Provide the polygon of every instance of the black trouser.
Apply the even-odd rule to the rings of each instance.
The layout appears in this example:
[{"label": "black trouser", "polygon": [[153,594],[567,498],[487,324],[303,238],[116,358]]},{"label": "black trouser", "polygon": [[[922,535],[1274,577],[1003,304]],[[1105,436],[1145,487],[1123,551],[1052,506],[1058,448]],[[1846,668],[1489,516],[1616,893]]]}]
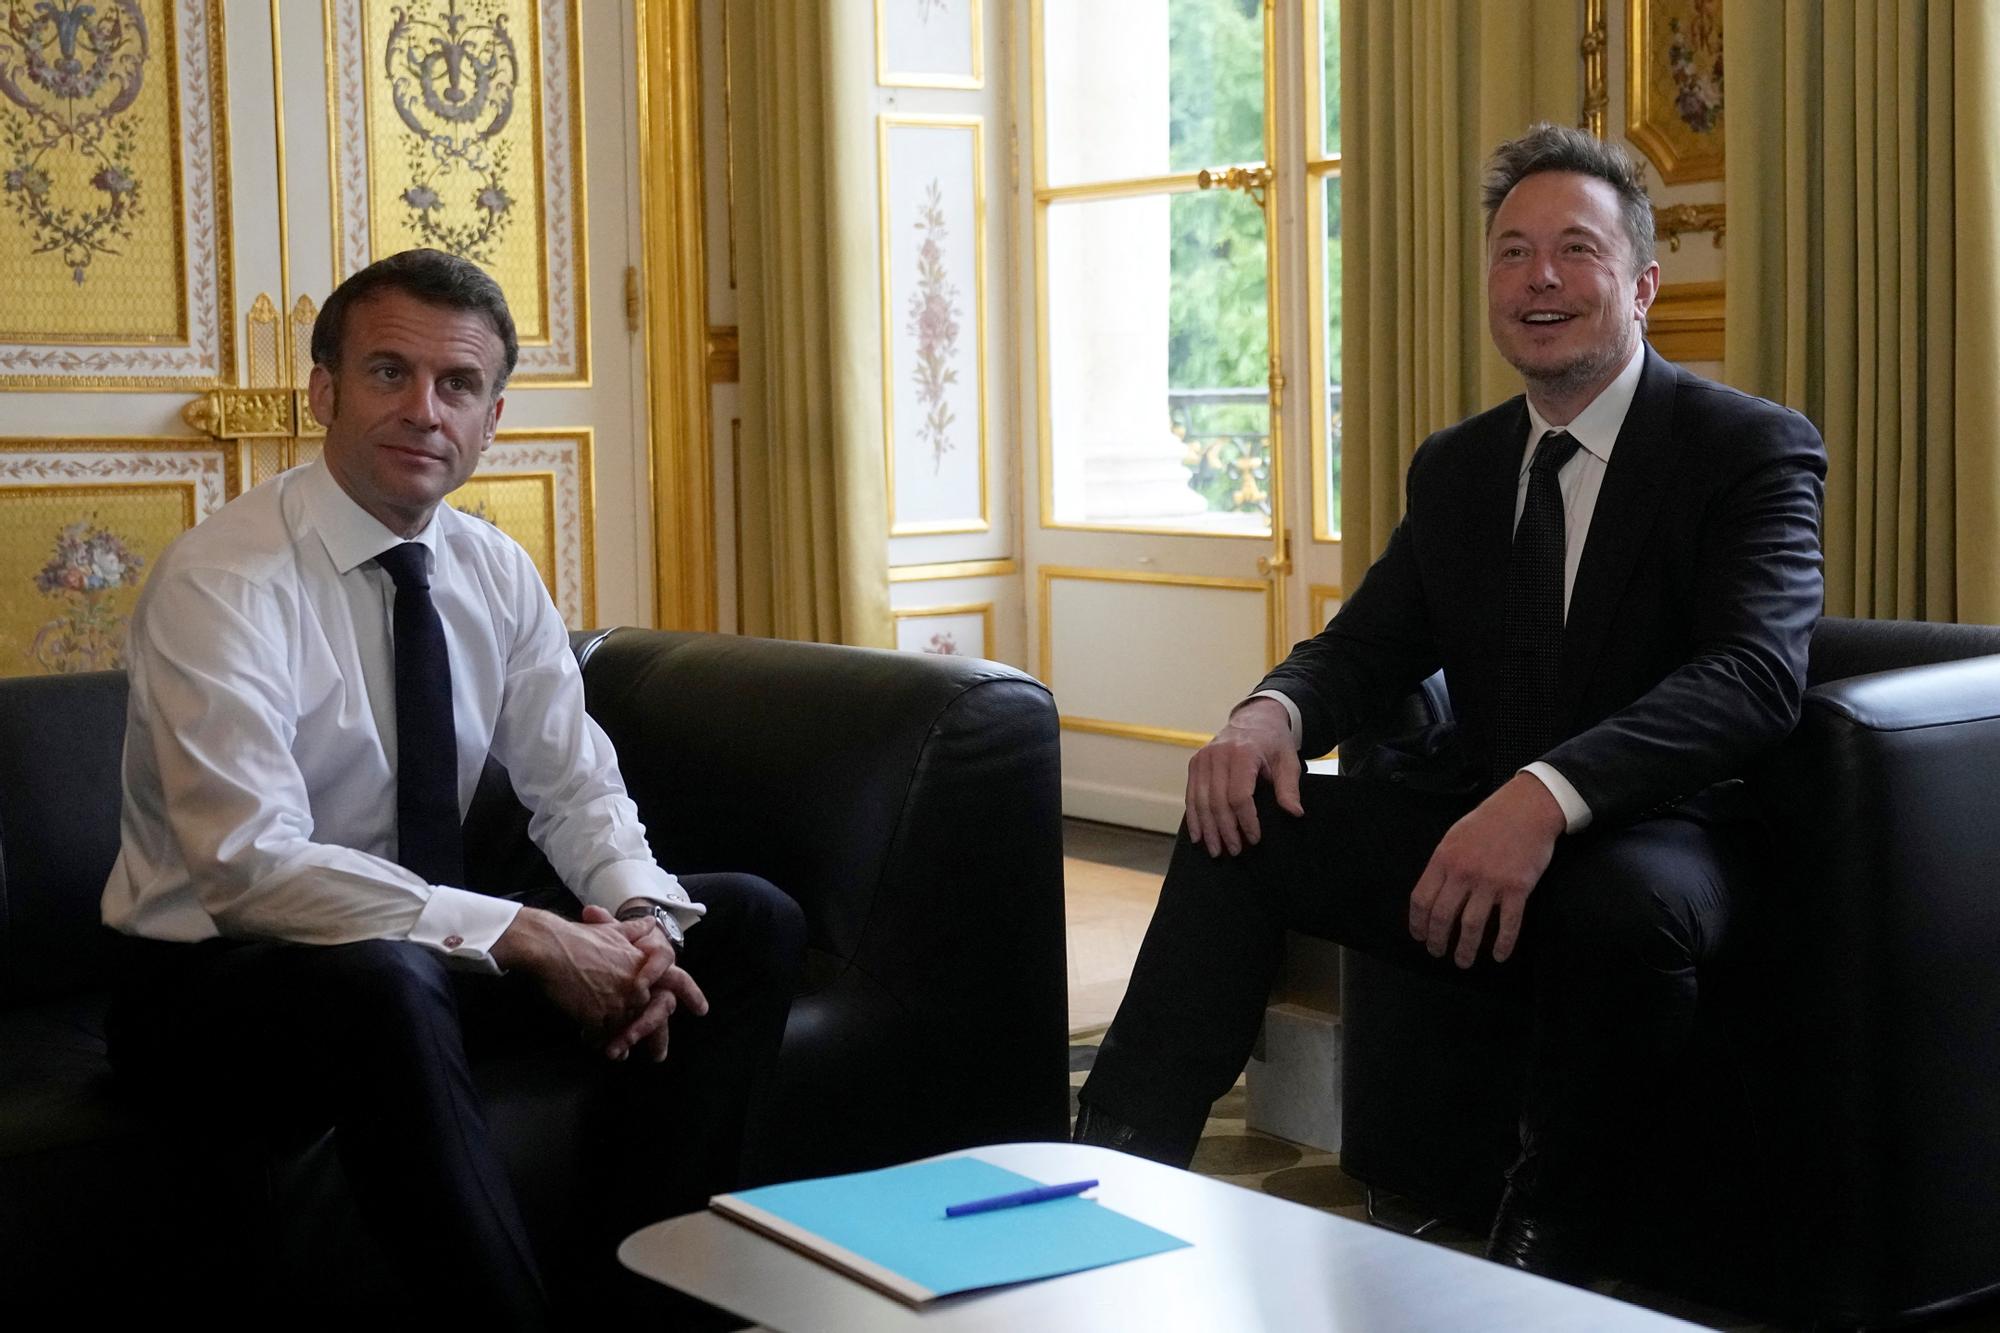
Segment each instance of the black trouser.
[{"label": "black trouser", "polygon": [[1257,793],[1262,842],[1237,856],[1211,857],[1182,833],[1126,994],[1080,1096],[1183,1163],[1193,1153],[1209,1106],[1235,1082],[1257,1036],[1288,928],[1331,939],[1400,964],[1481,987],[1527,994],[1534,1006],[1534,1036],[1523,1128],[1581,1158],[1598,1158],[1652,1093],[1693,1030],[1697,966],[1718,957],[1736,921],[1741,888],[1751,882],[1750,844],[1743,827],[1672,815],[1561,838],[1550,867],[1530,897],[1516,951],[1505,964],[1494,964],[1487,949],[1467,972],[1429,954],[1408,932],[1408,900],[1437,843],[1476,800],[1412,792],[1396,784],[1310,774],[1302,782],[1303,818],[1279,810],[1265,785]]},{"label": "black trouser", "polygon": [[[522,1056],[568,1064],[589,1108],[587,1145],[549,1145],[588,1164],[592,1205],[586,1225],[591,1304],[618,1304],[600,1288],[632,1282],[612,1257],[619,1237],[646,1223],[701,1207],[709,1195],[735,1184],[748,1099],[777,1051],[804,953],[804,920],[792,899],[753,875],[711,874],[682,877],[691,898],[708,905],[681,958],[711,1004],[703,1018],[682,1010],[671,1019],[669,1059],[609,1062],[525,975],[496,976],[448,971],[440,954],[419,945],[384,940],[332,947],[217,939],[194,945],[133,941],[133,962],[107,1025],[117,1074],[182,1121],[202,1146],[234,1149],[284,1143],[330,1125],[360,1215],[417,1299],[490,1327],[538,1326],[549,1319],[543,1276],[473,1080],[475,1065]],[[576,900],[558,889],[532,903],[575,916]]]}]

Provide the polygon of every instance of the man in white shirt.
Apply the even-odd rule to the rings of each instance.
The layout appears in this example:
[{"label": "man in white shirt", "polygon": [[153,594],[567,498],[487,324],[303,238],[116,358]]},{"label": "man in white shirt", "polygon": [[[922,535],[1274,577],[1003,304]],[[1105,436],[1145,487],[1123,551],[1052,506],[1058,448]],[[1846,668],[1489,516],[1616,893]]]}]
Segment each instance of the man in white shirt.
[{"label": "man in white shirt", "polygon": [[[422,249],[387,258],[354,275],[330,297],[314,330],[310,405],[326,429],[323,456],[238,498],[166,549],[133,614],[121,851],[103,895],[104,920],[133,939],[133,966],[109,1025],[115,1067],[144,1090],[173,1092],[195,1130],[260,1139],[330,1125],[363,1218],[417,1295],[511,1328],[545,1321],[548,1294],[505,1172],[489,1139],[466,1052],[587,1044],[617,1068],[600,1075],[615,1137],[588,1147],[607,1178],[600,1244],[607,1274],[614,1232],[694,1205],[732,1180],[751,1083],[774,1056],[803,954],[803,919],[787,896],[751,875],[672,876],[656,865],[607,738],[588,716],[567,633],[526,552],[490,524],[444,505],[493,440],[519,349],[500,288],[471,262]],[[486,895],[466,880],[460,824],[489,756],[503,765],[532,817],[530,832],[568,889],[525,902]]]},{"label": "man in white shirt", "polygon": [[[1759,828],[1735,778],[1796,725],[1810,634],[1822,600],[1818,525],[1826,458],[1816,431],[1798,414],[1702,380],[1661,360],[1640,337],[1658,282],[1651,208],[1638,168],[1622,151],[1578,131],[1544,125],[1495,151],[1485,187],[1489,332],[1525,382],[1526,394],[1430,437],[1409,465],[1407,511],[1377,561],[1328,626],[1277,666],[1190,764],[1185,829],[1129,989],[1081,1095],[1078,1137],[1178,1162],[1192,1154],[1208,1105],[1236,1079],[1256,1035],[1287,926],[1332,938],[1408,966],[1530,996],[1535,1023],[1519,1158],[1488,1244],[1492,1258],[1559,1277],[1586,1277],[1623,1144],[1692,1032],[1699,969],[1727,949],[1755,875]],[[1381,748],[1359,771],[1301,778],[1300,754],[1319,755],[1390,717],[1399,700],[1442,667],[1456,721]]]}]

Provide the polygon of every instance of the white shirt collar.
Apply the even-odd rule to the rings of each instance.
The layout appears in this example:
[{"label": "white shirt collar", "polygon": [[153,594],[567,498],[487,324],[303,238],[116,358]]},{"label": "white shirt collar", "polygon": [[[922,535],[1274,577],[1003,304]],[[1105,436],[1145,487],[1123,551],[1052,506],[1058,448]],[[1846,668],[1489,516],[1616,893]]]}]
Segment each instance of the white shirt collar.
[{"label": "white shirt collar", "polygon": [[[333,477],[322,456],[302,469],[299,483],[310,518],[338,572],[343,575],[406,540],[361,508]],[[435,511],[430,522],[412,539],[430,549],[432,570],[437,569],[439,522]]]},{"label": "white shirt collar", "polygon": [[[1642,339],[1622,370],[1564,429],[1577,440],[1582,449],[1607,464],[1613,447],[1634,399],[1644,365],[1646,343]],[[1521,469],[1522,475],[1527,472],[1542,436],[1554,428],[1543,418],[1529,398],[1527,406],[1531,427]]]}]

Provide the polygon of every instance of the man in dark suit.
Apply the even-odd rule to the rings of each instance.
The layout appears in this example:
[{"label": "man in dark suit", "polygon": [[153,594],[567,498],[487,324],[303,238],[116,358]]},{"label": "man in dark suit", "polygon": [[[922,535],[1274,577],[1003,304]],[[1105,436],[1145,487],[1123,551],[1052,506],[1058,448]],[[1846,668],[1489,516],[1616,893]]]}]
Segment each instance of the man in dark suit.
[{"label": "man in dark suit", "polygon": [[[1485,187],[1489,324],[1496,346],[1525,379],[1526,394],[1428,438],[1407,471],[1407,510],[1375,565],[1329,625],[1275,668],[1190,764],[1185,826],[1128,992],[1082,1094],[1077,1137],[1185,1164],[1211,1102],[1235,1081],[1254,1040],[1288,926],[1533,999],[1534,1033],[1521,1148],[1488,1248],[1493,1258],[1557,1276],[1584,1277],[1618,1133],[1656,1093],[1692,1028],[1699,967],[1727,949],[1753,882],[1758,828],[1733,779],[1796,724],[1810,633],[1823,599],[1818,527],[1826,456],[1816,431],[1798,414],[1695,377],[1659,358],[1640,337],[1658,282],[1651,208],[1637,168],[1620,148],[1547,124],[1496,150]],[[1370,723],[1442,667],[1457,720],[1384,749],[1364,773],[1301,777],[1300,754],[1321,754]]]}]

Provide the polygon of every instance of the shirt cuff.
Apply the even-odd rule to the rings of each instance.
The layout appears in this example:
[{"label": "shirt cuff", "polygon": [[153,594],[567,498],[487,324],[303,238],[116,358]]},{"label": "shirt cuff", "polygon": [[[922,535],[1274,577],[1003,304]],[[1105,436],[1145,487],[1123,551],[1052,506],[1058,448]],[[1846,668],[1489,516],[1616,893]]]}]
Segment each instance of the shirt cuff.
[{"label": "shirt cuff", "polygon": [[1559,772],[1546,762],[1536,761],[1525,766],[1521,771],[1531,774],[1544,784],[1560,805],[1566,820],[1566,833],[1575,834],[1588,827],[1593,817],[1591,809],[1569,781]]},{"label": "shirt cuff", "polygon": [[460,969],[497,974],[502,970],[492,956],[492,948],[513,922],[521,907],[519,903],[459,888],[432,885],[430,896],[408,934],[407,940],[443,952],[449,964]]},{"label": "shirt cuff", "polygon": [[634,859],[609,861],[592,873],[580,896],[586,905],[595,904],[614,914],[622,904],[634,898],[649,899],[669,909],[685,933],[707,912],[705,905],[692,902],[676,878],[651,861]]},{"label": "shirt cuff", "polygon": [[1302,721],[1300,712],[1296,704],[1287,696],[1275,690],[1262,690],[1256,692],[1235,706],[1239,708],[1252,699],[1261,698],[1275,699],[1283,705],[1287,714],[1289,730],[1294,749],[1298,749],[1302,744]]}]

